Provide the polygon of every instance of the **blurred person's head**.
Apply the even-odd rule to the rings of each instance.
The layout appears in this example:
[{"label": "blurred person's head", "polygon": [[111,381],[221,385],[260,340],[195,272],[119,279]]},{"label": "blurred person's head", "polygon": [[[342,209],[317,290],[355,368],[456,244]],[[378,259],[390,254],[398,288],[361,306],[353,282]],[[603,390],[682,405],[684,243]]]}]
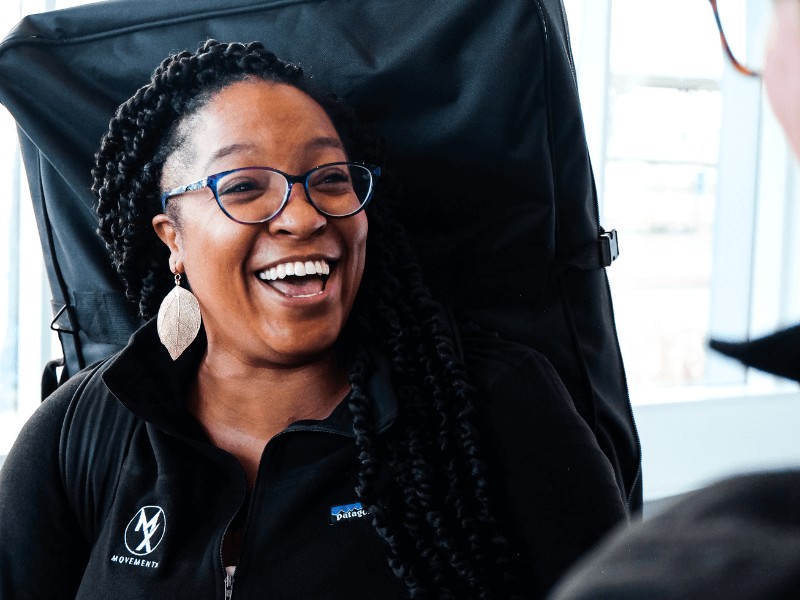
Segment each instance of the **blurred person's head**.
[{"label": "blurred person's head", "polygon": [[771,106],[782,126],[796,156],[800,157],[800,0],[774,0],[772,23],[764,59],[763,80]]}]

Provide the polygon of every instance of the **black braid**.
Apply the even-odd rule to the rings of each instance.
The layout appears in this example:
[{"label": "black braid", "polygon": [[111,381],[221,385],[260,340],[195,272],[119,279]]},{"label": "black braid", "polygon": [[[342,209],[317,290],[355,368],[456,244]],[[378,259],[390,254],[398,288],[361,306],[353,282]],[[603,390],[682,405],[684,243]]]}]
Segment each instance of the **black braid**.
[{"label": "black braid", "polygon": [[[352,391],[349,401],[360,465],[356,493],[370,514],[375,531],[387,543],[390,569],[406,584],[410,598],[453,599],[513,598],[514,578],[510,551],[493,512],[488,478],[472,418],[473,394],[444,312],[424,286],[409,243],[394,219],[388,216],[392,187],[384,178],[370,207],[366,266],[361,288],[344,336],[356,350],[350,377]],[[96,156],[93,190],[98,199],[99,232],[105,241],[128,296],[143,317],[150,318],[172,285],[167,250],[152,229],[151,219],[160,212],[160,178],[165,159],[181,149],[180,124],[228,84],[252,77],[292,85],[312,95],[328,113],[351,158],[379,163],[381,149],[374,135],[357,123],[351,111],[333,97],[324,97],[308,91],[299,67],[279,60],[259,43],[226,44],[208,40],[195,53],[183,52],[164,59],[147,84],[117,110]],[[398,421],[387,436],[376,436],[372,405],[365,388],[372,369],[368,348],[378,348],[389,358],[400,407]],[[388,470],[392,477],[391,489],[377,489],[378,475]]]},{"label": "black braid", "polygon": [[[395,573],[404,575],[412,597],[451,598],[507,598],[515,596],[512,560],[506,539],[499,532],[500,528],[492,510],[487,473],[473,422],[473,391],[455,347],[453,336],[441,306],[434,301],[423,283],[407,239],[395,222],[380,207],[384,199],[379,199],[370,213],[367,264],[362,287],[354,312],[361,319],[367,342],[381,348],[391,361],[393,378],[402,409],[400,421],[403,425],[387,443],[385,460],[394,476],[396,491],[388,505],[395,519],[401,515],[387,542],[392,550],[391,563]],[[355,428],[362,460],[362,479],[374,480],[378,473],[363,466],[366,453],[376,454],[372,424],[366,425],[363,416],[369,414],[369,407],[359,405],[366,397],[360,386],[360,377],[350,378],[354,390],[350,408],[356,416]],[[376,501],[367,493],[361,499],[372,511]],[[380,534],[389,527],[386,521],[375,526]],[[376,508],[383,519],[385,507]]]}]

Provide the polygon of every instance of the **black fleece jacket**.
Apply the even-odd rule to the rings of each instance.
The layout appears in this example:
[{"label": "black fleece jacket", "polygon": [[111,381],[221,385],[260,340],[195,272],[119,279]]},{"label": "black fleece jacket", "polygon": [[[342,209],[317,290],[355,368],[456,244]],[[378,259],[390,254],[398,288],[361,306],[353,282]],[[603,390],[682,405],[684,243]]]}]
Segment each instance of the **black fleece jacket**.
[{"label": "black fleece jacket", "polygon": [[[222,538],[237,513],[250,507],[232,592],[234,600],[253,598],[399,599],[407,597],[406,588],[387,566],[387,549],[360,508],[354,490],[358,465],[350,414],[344,401],[326,420],[296,422],[267,443],[249,501],[244,474],[234,457],[212,445],[185,407],[185,395],[205,346],[203,335],[173,364],[158,341],[153,321],[137,332],[122,353],[73,377],[47,400],[26,425],[0,471],[0,596],[3,600],[80,598],[84,599],[225,599],[225,573],[221,559]],[[530,349],[487,336],[462,339],[467,367],[480,396],[476,419],[493,478],[505,532],[524,562],[530,597],[541,597],[564,571],[627,513],[611,468],[548,361]],[[380,435],[389,435],[399,409],[385,367],[368,383]]]}]

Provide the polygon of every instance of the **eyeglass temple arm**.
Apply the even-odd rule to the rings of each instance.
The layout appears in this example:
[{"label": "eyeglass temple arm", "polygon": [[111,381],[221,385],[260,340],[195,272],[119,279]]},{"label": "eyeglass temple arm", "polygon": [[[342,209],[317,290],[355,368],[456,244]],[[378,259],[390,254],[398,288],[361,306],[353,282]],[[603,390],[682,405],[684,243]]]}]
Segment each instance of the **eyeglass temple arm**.
[{"label": "eyeglass temple arm", "polygon": [[207,186],[209,183],[209,178],[204,178],[197,181],[175,189],[168,193],[168,195],[176,195],[178,194],[197,190]]},{"label": "eyeglass temple arm", "polygon": [[164,193],[161,198],[162,210],[165,210],[167,200],[172,197],[186,192],[193,191],[204,188],[209,185],[209,178],[207,177],[192,183],[174,189]]},{"label": "eyeglass temple arm", "polygon": [[759,73],[748,68],[737,60],[731,50],[724,32],[717,8],[716,0],[709,0],[713,11],[715,20],[719,33],[721,43],[728,59],[736,70],[743,75],[751,77],[760,77]]}]

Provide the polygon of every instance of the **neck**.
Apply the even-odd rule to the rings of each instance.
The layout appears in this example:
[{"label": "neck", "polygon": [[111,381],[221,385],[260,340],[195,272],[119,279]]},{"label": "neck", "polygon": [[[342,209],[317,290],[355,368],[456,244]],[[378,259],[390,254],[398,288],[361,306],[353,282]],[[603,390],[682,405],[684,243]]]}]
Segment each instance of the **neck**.
[{"label": "neck", "polygon": [[263,448],[270,439],[295,421],[309,419],[322,419],[328,416],[349,391],[346,371],[339,366],[332,351],[317,360],[294,366],[245,364],[208,350],[200,365],[197,377],[189,397],[189,408],[205,430],[212,443],[236,456],[242,465],[251,484],[255,478]]}]

